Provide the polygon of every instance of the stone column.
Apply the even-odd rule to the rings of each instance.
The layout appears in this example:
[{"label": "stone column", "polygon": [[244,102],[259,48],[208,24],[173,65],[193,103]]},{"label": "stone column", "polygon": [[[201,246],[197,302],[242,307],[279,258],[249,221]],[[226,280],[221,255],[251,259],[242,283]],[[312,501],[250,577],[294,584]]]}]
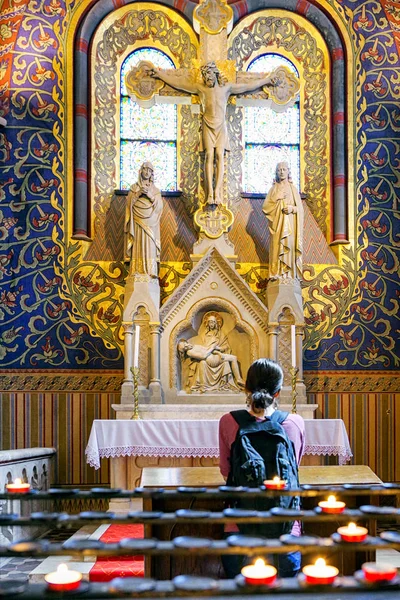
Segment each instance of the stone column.
[{"label": "stone column", "polygon": [[123,322],[122,324],[124,331],[124,379],[121,388],[121,403],[133,403],[133,383],[132,374],[130,369],[133,364],[133,338],[134,326],[133,322]]},{"label": "stone column", "polygon": [[276,361],[278,360],[278,326],[276,325],[269,324],[268,340],[269,358]]},{"label": "stone column", "polygon": [[160,341],[161,327],[159,322],[150,322],[151,346],[151,367],[149,388],[151,400],[162,403],[162,392],[160,376]]}]

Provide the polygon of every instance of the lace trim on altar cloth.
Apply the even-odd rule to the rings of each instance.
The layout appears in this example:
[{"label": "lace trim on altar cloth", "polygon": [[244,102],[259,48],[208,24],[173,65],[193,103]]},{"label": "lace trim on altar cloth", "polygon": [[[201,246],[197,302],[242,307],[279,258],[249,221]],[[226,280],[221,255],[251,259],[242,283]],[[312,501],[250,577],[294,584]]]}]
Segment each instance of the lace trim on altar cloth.
[{"label": "lace trim on altar cloth", "polygon": [[343,465],[347,462],[350,461],[353,455],[349,449],[347,449],[343,446],[337,446],[333,445],[329,446],[313,445],[305,445],[304,455],[321,455],[338,456],[338,461],[339,465]]},{"label": "lace trim on altar cloth", "polygon": [[[98,451],[92,448],[86,448],[87,463],[96,470],[100,468],[100,458],[114,458],[130,456],[159,457],[178,457],[189,458],[193,457],[200,458],[219,458],[219,447],[198,448],[157,447],[129,446],[119,447],[103,448]],[[330,455],[338,456],[338,461],[339,465],[343,465],[350,461],[353,456],[350,449],[343,446],[336,446],[306,445],[304,455]]]},{"label": "lace trim on altar cloth", "polygon": [[86,451],[87,463],[96,469],[100,469],[100,458],[114,458],[130,456],[157,457],[208,458],[219,458],[219,447],[194,448],[160,447],[126,446],[119,447],[103,448],[98,451],[88,448]]}]

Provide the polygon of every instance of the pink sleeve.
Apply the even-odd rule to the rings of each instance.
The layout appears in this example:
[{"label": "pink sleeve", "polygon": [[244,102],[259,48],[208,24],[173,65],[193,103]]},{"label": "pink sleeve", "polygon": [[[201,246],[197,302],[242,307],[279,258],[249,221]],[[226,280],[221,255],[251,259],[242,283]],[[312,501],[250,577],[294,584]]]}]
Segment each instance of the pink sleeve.
[{"label": "pink sleeve", "polygon": [[300,464],[301,459],[303,455],[305,446],[305,426],[303,418],[299,415],[295,414],[290,414],[287,418],[282,424],[283,427],[289,438],[294,444],[295,451],[297,463]]},{"label": "pink sleeve", "polygon": [[219,422],[219,455],[220,459],[219,463],[221,475],[225,478],[229,475],[230,469],[230,458],[231,446],[237,436],[238,424],[230,413],[223,415]]}]

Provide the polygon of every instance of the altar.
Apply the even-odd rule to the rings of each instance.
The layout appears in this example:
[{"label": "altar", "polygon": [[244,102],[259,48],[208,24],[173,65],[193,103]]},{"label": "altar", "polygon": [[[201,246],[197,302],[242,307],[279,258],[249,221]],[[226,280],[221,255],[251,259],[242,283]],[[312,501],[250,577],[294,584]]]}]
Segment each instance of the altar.
[{"label": "altar", "polygon": [[[219,455],[218,432],[219,420],[116,420],[94,420],[85,453],[88,464],[96,469],[100,468],[100,459],[105,458],[111,459],[111,487],[130,489],[139,485],[143,467],[208,467],[218,465]],[[340,419],[305,419],[306,445],[302,465],[321,464],[321,460],[328,456],[335,456],[340,466],[351,460],[353,456],[344,422]],[[113,510],[126,508],[119,502],[118,507],[113,505]]]}]

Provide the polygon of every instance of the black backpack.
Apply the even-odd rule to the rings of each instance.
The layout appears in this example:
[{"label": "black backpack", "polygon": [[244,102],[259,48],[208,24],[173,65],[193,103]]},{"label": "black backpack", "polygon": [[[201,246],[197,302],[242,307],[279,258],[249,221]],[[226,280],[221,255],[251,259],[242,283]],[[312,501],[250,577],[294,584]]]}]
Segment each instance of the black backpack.
[{"label": "black backpack", "polygon": [[[293,442],[287,436],[282,424],[287,417],[288,413],[277,410],[263,421],[258,421],[245,410],[237,410],[230,413],[239,425],[239,429],[231,448],[230,463],[231,467],[227,482],[229,486],[257,487],[262,486],[264,480],[271,479],[276,476],[286,481],[288,488],[299,488],[298,469]],[[300,508],[300,498],[293,496],[276,496],[272,498],[261,498],[240,499],[234,503],[237,508],[264,511],[277,507],[296,510]],[[239,530],[248,535],[263,535],[270,538],[277,538],[284,533],[290,533],[293,525],[293,521],[283,523],[239,524]]]}]

